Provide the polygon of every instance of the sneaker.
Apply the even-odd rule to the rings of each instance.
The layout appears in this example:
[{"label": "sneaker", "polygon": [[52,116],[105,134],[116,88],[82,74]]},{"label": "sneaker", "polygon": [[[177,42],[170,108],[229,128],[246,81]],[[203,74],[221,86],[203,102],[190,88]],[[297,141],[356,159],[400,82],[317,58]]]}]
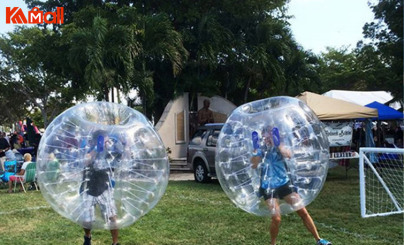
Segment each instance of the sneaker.
[{"label": "sneaker", "polygon": [[91,245],[91,237],[84,236],[84,241],[83,245]]},{"label": "sneaker", "polygon": [[332,243],[324,239],[321,239],[317,241],[317,245],[332,245]]}]

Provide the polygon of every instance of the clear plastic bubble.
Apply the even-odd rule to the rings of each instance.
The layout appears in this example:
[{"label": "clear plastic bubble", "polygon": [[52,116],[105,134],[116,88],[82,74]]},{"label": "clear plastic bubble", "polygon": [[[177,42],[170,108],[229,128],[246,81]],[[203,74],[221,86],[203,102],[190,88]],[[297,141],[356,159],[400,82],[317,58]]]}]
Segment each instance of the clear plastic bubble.
[{"label": "clear plastic bubble", "polygon": [[324,130],[323,125],[309,107],[296,98],[281,96],[248,103],[235,109],[224,125],[218,140],[216,155],[216,173],[222,188],[231,200],[240,208],[250,213],[262,216],[270,215],[273,211],[269,209],[265,199],[274,201],[277,197],[276,190],[281,186],[287,186],[298,195],[293,194],[282,198],[278,198],[280,206],[280,212],[284,214],[297,210],[311,203],[319,193],[325,181],[328,169],[329,151],[328,140]]},{"label": "clear plastic bubble", "polygon": [[42,194],[56,212],[82,226],[89,229],[116,229],[129,226],[153,208],[164,194],[168,182],[169,172],[169,164],[165,148],[160,138],[149,121],[140,113],[133,109],[123,105],[106,102],[95,102],[77,105],[60,114],[47,128],[40,142],[37,157],[37,177]]}]

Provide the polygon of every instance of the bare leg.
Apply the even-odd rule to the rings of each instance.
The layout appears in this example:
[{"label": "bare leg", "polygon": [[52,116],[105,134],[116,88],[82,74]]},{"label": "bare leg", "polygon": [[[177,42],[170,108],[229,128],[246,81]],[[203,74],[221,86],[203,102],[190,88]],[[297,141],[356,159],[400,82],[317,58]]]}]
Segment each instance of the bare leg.
[{"label": "bare leg", "polygon": [[[119,231],[118,229],[111,229],[110,232],[111,232],[112,242],[114,245],[118,243],[118,239]],[[112,224],[114,224],[115,227],[116,225],[116,216],[114,216],[109,218]]]},{"label": "bare leg", "polygon": [[7,157],[2,157],[0,158],[1,166],[1,171],[5,171],[5,166],[4,166],[6,158]]},{"label": "bare leg", "polygon": [[285,201],[291,205],[294,209],[298,208],[297,213],[301,218],[303,222],[303,223],[307,229],[313,236],[316,240],[317,242],[320,238],[317,229],[310,215],[307,210],[303,205],[300,196],[296,193],[291,193],[291,194],[285,197]]},{"label": "bare leg", "polygon": [[83,228],[85,233],[85,236],[89,238],[91,238],[91,230],[89,229]]},{"label": "bare leg", "polygon": [[112,238],[112,240],[113,244],[117,244],[118,243],[118,239],[119,231],[118,229],[112,229],[114,230],[110,230]]},{"label": "bare leg", "polygon": [[280,223],[281,225],[281,217],[278,200],[274,198],[272,199],[268,199],[266,202],[270,211],[272,215],[270,229],[271,241],[271,245],[275,245],[276,244],[276,240],[279,233]]},{"label": "bare leg", "polygon": [[8,192],[9,193],[13,192],[13,188],[14,184],[19,184],[19,191],[23,191],[24,189],[22,187],[23,183],[22,183],[20,178],[14,178],[14,180],[12,180],[10,179],[8,183],[9,187]]},{"label": "bare leg", "polygon": [[8,193],[11,193],[12,191],[13,182],[14,181],[10,180],[8,182],[9,190],[8,188]]},{"label": "bare leg", "polygon": [[317,229],[309,213],[308,213],[306,208],[303,208],[297,211],[298,215],[302,218],[304,224],[307,229],[313,236],[316,240],[317,242],[320,238]]}]

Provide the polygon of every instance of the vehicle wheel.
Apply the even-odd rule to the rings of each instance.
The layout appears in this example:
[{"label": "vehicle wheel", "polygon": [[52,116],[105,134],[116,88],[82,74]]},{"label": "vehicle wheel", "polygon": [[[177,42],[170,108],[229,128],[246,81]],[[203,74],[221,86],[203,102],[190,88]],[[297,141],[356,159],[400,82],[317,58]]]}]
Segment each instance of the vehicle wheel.
[{"label": "vehicle wheel", "polygon": [[194,175],[195,181],[200,183],[204,183],[208,182],[211,178],[208,176],[208,172],[206,167],[205,166],[203,162],[199,161],[195,164],[194,171]]}]

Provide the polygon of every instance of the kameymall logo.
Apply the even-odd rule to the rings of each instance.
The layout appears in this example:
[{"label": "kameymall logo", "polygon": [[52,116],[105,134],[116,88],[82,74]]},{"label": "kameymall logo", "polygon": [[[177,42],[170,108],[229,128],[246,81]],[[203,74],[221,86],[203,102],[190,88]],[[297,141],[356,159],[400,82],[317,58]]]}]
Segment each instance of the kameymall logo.
[{"label": "kameymall logo", "polygon": [[6,7],[6,24],[41,24],[45,23],[50,24],[63,24],[64,20],[63,17],[64,11],[64,7],[57,7],[55,12],[48,12],[44,13],[37,7],[32,8],[32,10],[28,12],[28,17],[27,19],[21,8],[17,7]]}]

